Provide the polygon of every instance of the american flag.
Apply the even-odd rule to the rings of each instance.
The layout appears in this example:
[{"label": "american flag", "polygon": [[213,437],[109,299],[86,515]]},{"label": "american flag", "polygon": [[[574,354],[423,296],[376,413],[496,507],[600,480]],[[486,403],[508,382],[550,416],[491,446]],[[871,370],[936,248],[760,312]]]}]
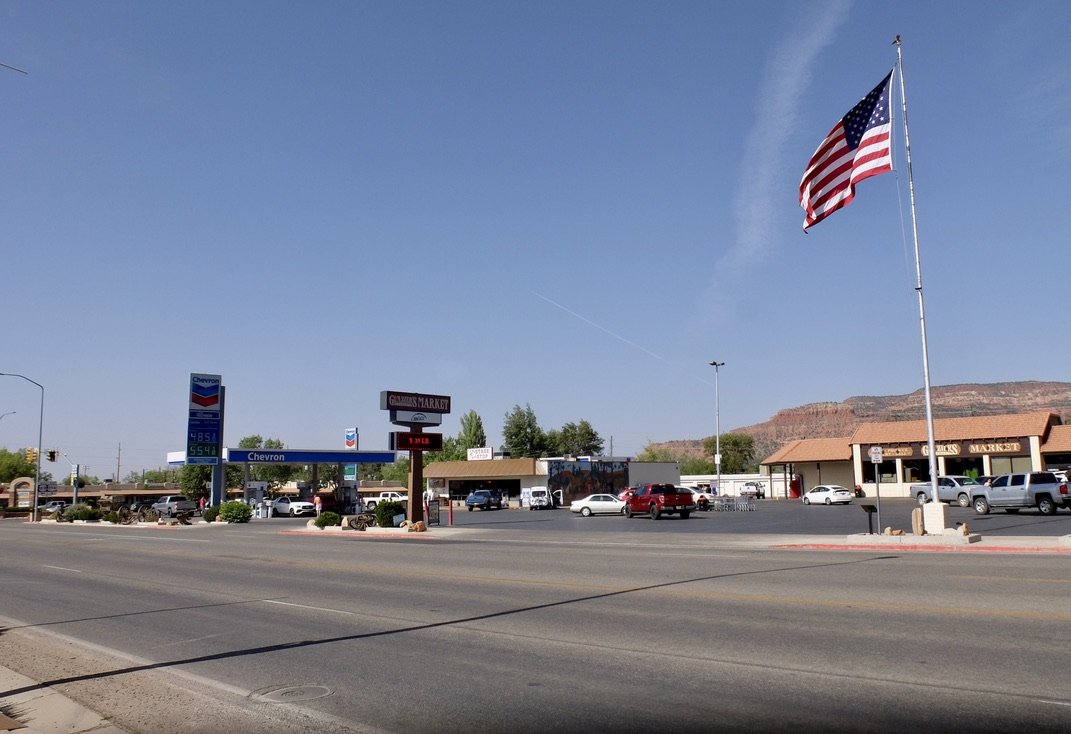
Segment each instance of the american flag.
[{"label": "american flag", "polygon": [[850,110],[831,130],[811,158],[801,181],[799,200],[806,213],[803,225],[804,231],[852,201],[857,183],[867,178],[892,170],[890,135],[891,128],[890,99],[892,70],[883,81]]}]

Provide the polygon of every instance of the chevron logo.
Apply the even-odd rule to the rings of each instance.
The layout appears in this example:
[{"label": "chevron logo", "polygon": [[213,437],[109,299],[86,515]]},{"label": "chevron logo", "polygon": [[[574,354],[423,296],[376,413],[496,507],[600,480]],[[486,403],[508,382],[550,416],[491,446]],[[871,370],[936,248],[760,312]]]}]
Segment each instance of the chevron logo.
[{"label": "chevron logo", "polygon": [[220,385],[216,384],[208,386],[194,384],[191,388],[191,403],[207,408],[218,406],[220,399]]}]

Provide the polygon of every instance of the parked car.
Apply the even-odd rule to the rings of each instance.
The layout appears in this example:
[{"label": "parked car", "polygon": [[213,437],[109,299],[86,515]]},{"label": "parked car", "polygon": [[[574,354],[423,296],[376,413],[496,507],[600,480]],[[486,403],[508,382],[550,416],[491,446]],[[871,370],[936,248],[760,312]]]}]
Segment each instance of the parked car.
[{"label": "parked car", "polygon": [[848,504],[852,502],[854,497],[854,492],[840,485],[818,485],[807,491],[802,497],[802,501],[805,505],[814,504],[823,504],[827,505],[836,504]]},{"label": "parked car", "polygon": [[161,496],[158,501],[152,504],[150,508],[157,512],[163,517],[175,517],[181,514],[186,514],[191,515],[197,512],[198,508],[197,504],[183,496],[179,495]]},{"label": "parked car", "polygon": [[648,514],[652,520],[658,520],[661,516],[679,514],[680,519],[687,519],[696,507],[692,493],[683,488],[667,483],[641,484],[629,493],[625,502],[624,514],[630,518],[636,515],[643,515]]},{"label": "parked car", "polygon": [[[937,478],[937,485],[938,501],[948,503],[956,503],[961,507],[971,507],[972,491],[982,486],[974,477],[959,475],[950,475]],[[910,491],[915,497],[919,505],[923,505],[930,501],[932,496],[932,486],[930,482],[912,484]]]},{"label": "parked car", "polygon": [[978,514],[988,514],[991,508],[1001,508],[1012,515],[1023,508],[1036,507],[1041,514],[1052,515],[1062,506],[1071,507],[1071,501],[1066,482],[1060,482],[1051,471],[1007,474],[994,478],[990,484],[977,487],[972,493],[972,504]]},{"label": "parked car", "polygon": [[739,489],[739,496],[744,497],[752,497],[756,499],[761,499],[765,498],[765,486],[762,482],[754,481],[748,481]]},{"label": "parked car", "polygon": [[61,500],[51,500],[37,507],[38,511],[45,513],[50,513],[61,512],[66,509],[67,503]]},{"label": "parked car", "polygon": [[709,491],[685,486],[684,490],[689,492],[693,495],[695,503],[697,509],[705,511],[710,509],[714,501],[716,495]]},{"label": "parked car", "polygon": [[293,517],[303,515],[315,515],[315,507],[313,503],[306,501],[292,499],[288,497],[279,497],[272,502],[271,507],[271,516],[287,515]]},{"label": "parked car", "polygon": [[588,517],[594,514],[622,514],[627,503],[611,494],[600,493],[602,494],[593,494],[581,499],[574,501],[570,504],[570,511]]},{"label": "parked car", "polygon": [[500,491],[496,490],[481,489],[471,492],[466,498],[465,503],[468,511],[472,511],[477,507],[483,510],[497,509],[501,509],[503,505],[503,499]]}]

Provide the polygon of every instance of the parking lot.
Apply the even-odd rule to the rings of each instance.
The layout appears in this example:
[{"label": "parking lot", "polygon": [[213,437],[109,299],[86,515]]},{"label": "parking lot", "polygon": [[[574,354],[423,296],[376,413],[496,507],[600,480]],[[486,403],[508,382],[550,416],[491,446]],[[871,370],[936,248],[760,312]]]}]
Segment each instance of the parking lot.
[{"label": "parking lot", "polygon": [[[622,516],[606,515],[582,517],[565,507],[549,510],[508,509],[467,512],[463,506],[453,509],[453,524],[458,527],[484,527],[498,529],[574,531],[588,533],[630,531],[640,533],[701,533],[818,534],[841,535],[868,532],[867,517],[860,504],[877,504],[873,498],[864,498],[845,505],[804,505],[798,500],[758,500],[753,511],[729,512],[693,512],[686,521],[676,516],[666,516],[656,521],[642,516],[629,519]],[[978,515],[973,509],[948,506],[948,526],[966,522],[971,532],[1001,536],[1052,536],[1071,535],[1071,511],[1062,509],[1052,516],[1041,515],[1036,509],[1025,509],[1014,515],[996,509],[988,515]],[[911,532],[911,513],[918,505],[909,498],[881,499],[881,526]],[[450,525],[449,512],[444,507],[439,514],[442,526]],[[879,529],[877,515],[873,522],[875,533]]]}]

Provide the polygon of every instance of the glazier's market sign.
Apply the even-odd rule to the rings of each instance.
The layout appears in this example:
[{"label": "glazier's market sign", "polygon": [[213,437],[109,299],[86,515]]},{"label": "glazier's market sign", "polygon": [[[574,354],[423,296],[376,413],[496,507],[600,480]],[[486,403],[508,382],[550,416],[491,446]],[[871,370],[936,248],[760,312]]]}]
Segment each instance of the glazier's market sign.
[{"label": "glazier's market sign", "polygon": [[419,411],[442,414],[451,412],[450,404],[451,400],[450,396],[445,396],[389,391],[381,391],[380,410],[413,411]]},{"label": "glazier's market sign", "polygon": [[[1029,439],[1018,438],[998,441],[956,442],[935,442],[935,451],[937,456],[953,457],[965,455],[971,456],[990,455],[1015,455],[1023,453],[1023,445]],[[916,443],[911,445],[889,446],[882,446],[883,458],[912,458],[918,455],[927,458],[929,454],[928,445],[924,443]]]}]

